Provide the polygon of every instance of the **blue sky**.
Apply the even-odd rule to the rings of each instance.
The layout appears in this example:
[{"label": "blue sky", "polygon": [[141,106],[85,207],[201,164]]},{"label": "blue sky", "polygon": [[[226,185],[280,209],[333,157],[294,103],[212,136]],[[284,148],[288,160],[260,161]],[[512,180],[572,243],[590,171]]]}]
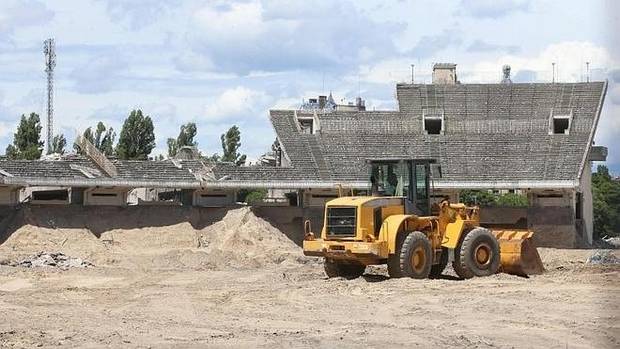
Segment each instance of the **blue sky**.
[{"label": "blue sky", "polygon": [[220,151],[219,135],[234,123],[242,130],[242,150],[253,160],[269,149],[274,137],[268,118],[268,109],[297,107],[303,99],[332,91],[336,99],[352,100],[360,93],[370,109],[395,109],[395,82],[410,81],[410,63],[416,65],[416,80],[429,82],[433,62],[456,62],[461,82],[494,82],[500,80],[502,64],[512,65],[514,81],[551,81],[551,62],[557,62],[559,81],[580,81],[584,76],[585,62],[590,61],[592,80],[608,79],[610,84],[595,142],[609,148],[608,166],[620,174],[620,45],[618,32],[620,8],[617,1],[553,1],[549,0],[471,1],[325,1],[83,0],[2,0],[0,4],[0,149],[10,143],[20,114],[34,111],[45,116],[45,79],[42,41],[54,36],[57,46],[55,131],[65,134],[71,144],[76,134],[101,120],[118,130],[131,109],[140,108],[154,119],[157,143],[154,153],[166,153],[165,138],[177,136],[180,125],[189,121],[197,122],[199,149],[208,154]]}]

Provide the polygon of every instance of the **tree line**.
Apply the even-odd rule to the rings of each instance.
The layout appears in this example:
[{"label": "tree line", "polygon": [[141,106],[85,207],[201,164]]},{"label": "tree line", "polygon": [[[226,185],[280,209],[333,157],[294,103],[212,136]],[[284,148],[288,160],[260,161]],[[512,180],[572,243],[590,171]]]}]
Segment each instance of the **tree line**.
[{"label": "tree line", "polygon": [[592,187],[594,219],[594,232],[595,238],[602,238],[606,236],[612,237],[616,236],[620,236],[620,180],[612,178],[607,167],[603,165],[599,165],[596,172],[592,174]]},{"label": "tree line", "polygon": [[[82,136],[89,141],[100,151],[108,157],[116,157],[123,160],[149,160],[149,155],[156,146],[153,122],[149,115],[144,115],[140,109],[132,110],[124,122],[116,144],[114,144],[117,136],[115,130],[101,122],[94,127],[89,127],[83,131]],[[13,143],[7,146],[5,154],[6,158],[16,160],[21,159],[32,160],[41,159],[45,143],[41,140],[42,125],[39,115],[31,112],[29,116],[22,115],[13,139]],[[246,155],[240,153],[241,141],[241,132],[237,126],[233,125],[228,131],[221,135],[220,139],[222,148],[222,154],[215,153],[210,156],[201,156],[207,160],[218,162],[230,162],[238,166],[244,165],[246,161]],[[167,139],[168,151],[168,157],[173,158],[183,146],[197,147],[197,143],[194,139],[197,134],[197,127],[195,123],[191,122],[181,126],[179,136]],[[54,135],[52,142],[49,146],[50,153],[65,154],[67,141],[64,134]],[[78,153],[82,153],[80,147],[74,143],[73,148]],[[165,157],[160,154],[157,159],[161,160]]]}]

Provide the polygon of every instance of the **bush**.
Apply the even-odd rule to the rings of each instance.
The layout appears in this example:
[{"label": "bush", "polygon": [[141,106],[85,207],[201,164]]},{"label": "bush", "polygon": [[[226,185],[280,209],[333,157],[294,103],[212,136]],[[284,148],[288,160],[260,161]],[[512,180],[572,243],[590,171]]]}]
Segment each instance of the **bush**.
[{"label": "bush", "polygon": [[251,204],[263,201],[267,195],[267,190],[263,189],[259,189],[261,190],[255,190],[249,191],[245,190],[239,191],[239,201],[242,201],[248,204]]},{"label": "bush", "polygon": [[523,207],[528,206],[528,200],[525,195],[513,193],[497,194],[483,190],[462,190],[460,193],[460,201],[468,205],[476,205],[484,207],[494,206]]},{"label": "bush", "polygon": [[467,205],[490,206],[494,206],[496,199],[496,195],[490,192],[481,190],[462,190],[459,196],[461,202]]},{"label": "bush", "polygon": [[498,206],[522,207],[528,207],[528,200],[526,196],[521,194],[511,193],[507,193],[497,197],[496,204]]}]

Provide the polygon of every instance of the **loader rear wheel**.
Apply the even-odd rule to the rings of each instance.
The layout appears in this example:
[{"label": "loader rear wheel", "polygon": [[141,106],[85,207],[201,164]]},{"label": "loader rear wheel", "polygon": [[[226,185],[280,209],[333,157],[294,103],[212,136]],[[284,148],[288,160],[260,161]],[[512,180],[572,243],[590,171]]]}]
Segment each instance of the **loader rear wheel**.
[{"label": "loader rear wheel", "polygon": [[415,231],[408,234],[403,243],[400,252],[400,269],[404,276],[419,279],[428,278],[431,270],[432,262],[432,249],[431,244],[426,235],[419,231]]},{"label": "loader rear wheel", "polygon": [[339,263],[335,261],[329,259],[325,259],[324,265],[324,269],[326,274],[328,278],[339,277],[343,277],[348,279],[352,279],[360,277],[364,273],[365,269],[365,265],[359,264],[351,264]]},{"label": "loader rear wheel", "polygon": [[482,228],[475,228],[467,233],[460,244],[457,247],[455,251],[455,260],[453,264],[454,269],[458,276],[465,279],[471,278],[475,276],[488,276],[497,273],[500,265],[500,253],[499,244],[496,238],[488,229]]},{"label": "loader rear wheel", "polygon": [[437,278],[441,275],[448,263],[449,257],[449,249],[444,247],[442,247],[441,255],[439,263],[432,266],[431,269],[429,277],[432,278]]}]

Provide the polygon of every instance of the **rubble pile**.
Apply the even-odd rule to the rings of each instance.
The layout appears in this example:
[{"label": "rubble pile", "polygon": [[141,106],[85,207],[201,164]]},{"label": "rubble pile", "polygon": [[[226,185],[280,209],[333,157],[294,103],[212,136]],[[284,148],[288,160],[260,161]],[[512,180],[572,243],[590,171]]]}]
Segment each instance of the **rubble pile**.
[{"label": "rubble pile", "polygon": [[620,237],[605,237],[601,239],[607,244],[616,249],[620,249]]},{"label": "rubble pile", "polygon": [[72,258],[60,252],[40,252],[13,263],[11,263],[12,266],[29,268],[42,267],[56,267],[61,269],[76,268],[85,268],[94,266],[93,264],[80,258]]},{"label": "rubble pile", "polygon": [[616,257],[610,250],[599,250],[595,252],[589,257],[588,256],[587,263],[590,264],[620,264],[620,258]]}]

